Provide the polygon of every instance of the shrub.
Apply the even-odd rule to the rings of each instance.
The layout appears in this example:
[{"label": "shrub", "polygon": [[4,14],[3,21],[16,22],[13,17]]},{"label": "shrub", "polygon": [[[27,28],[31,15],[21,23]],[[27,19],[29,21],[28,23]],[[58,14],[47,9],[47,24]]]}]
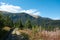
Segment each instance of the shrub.
[{"label": "shrub", "polygon": [[29,38],[28,34],[24,33],[21,33],[23,40],[29,40]]}]

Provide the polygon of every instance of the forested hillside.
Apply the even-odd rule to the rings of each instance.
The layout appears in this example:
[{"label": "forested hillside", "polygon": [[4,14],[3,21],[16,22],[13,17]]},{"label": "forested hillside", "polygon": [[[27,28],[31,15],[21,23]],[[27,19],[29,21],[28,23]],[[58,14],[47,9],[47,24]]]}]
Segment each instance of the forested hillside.
[{"label": "forested hillside", "polygon": [[25,25],[26,21],[29,20],[31,21],[32,26],[37,25],[37,26],[48,27],[48,26],[55,27],[60,27],[60,20],[52,20],[52,19],[39,16],[37,16],[33,15],[33,16],[29,14],[25,13],[11,13],[3,11],[0,11],[0,14],[4,15],[1,17],[5,17],[7,18],[2,18],[6,21],[8,20],[5,19],[8,19],[9,22],[9,20],[13,21],[14,25],[15,23],[19,23],[20,19],[21,20],[23,25]]},{"label": "forested hillside", "polygon": [[[11,13],[3,11],[0,11],[0,39],[3,40],[4,37],[5,39],[5,37],[10,30],[10,29],[15,28],[19,28],[20,30],[29,29],[29,30],[26,31],[29,31],[30,30],[30,33],[32,30],[32,34],[36,33],[35,34],[38,32],[41,32],[36,30],[43,30],[52,31],[57,28],[59,28],[60,30],[60,20],[52,20],[52,19],[39,16],[37,16],[33,15],[33,16],[29,14],[23,12],[21,13]],[[23,35],[26,37],[24,34]],[[23,30],[22,32],[24,32]],[[29,35],[30,35],[30,34],[29,33]],[[39,35],[40,35],[40,34],[39,33]]]}]

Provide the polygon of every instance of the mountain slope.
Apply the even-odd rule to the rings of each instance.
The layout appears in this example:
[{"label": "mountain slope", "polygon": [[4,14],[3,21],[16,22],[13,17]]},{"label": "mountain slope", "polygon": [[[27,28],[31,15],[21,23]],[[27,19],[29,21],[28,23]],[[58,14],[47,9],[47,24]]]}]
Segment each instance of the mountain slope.
[{"label": "mountain slope", "polygon": [[17,22],[20,18],[21,19],[23,24],[25,24],[26,20],[29,19],[30,19],[30,20],[33,25],[44,26],[59,26],[60,28],[60,20],[52,20],[52,19],[39,16],[32,15],[25,13],[11,13],[3,11],[0,11],[0,14],[3,14],[4,16],[8,16],[6,15],[11,16],[11,18],[15,21],[13,22]]}]

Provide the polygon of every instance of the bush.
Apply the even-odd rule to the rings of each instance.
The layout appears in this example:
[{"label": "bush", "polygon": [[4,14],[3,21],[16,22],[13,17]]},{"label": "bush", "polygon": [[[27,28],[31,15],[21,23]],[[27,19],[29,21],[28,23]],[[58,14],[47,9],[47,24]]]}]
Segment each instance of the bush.
[{"label": "bush", "polygon": [[23,40],[29,40],[29,38],[28,34],[24,33],[21,33]]}]

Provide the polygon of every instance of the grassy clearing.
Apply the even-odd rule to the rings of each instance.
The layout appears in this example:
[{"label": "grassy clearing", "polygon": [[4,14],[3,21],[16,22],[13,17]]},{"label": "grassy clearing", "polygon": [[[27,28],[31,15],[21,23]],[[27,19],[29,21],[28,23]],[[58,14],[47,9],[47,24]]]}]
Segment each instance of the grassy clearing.
[{"label": "grassy clearing", "polygon": [[24,33],[25,33],[29,35],[30,40],[60,40],[60,30],[50,31],[42,30],[39,28],[34,28],[31,30],[27,29],[21,30],[18,31]]},{"label": "grassy clearing", "polygon": [[[27,38],[28,37],[29,37],[29,40],[60,40],[60,30],[59,29],[57,29],[53,31],[48,31],[43,29],[42,31],[41,27],[33,28],[32,29],[23,29],[23,30],[21,30],[20,29],[15,32],[20,35],[22,34],[23,35],[24,34],[25,37]],[[3,30],[9,31],[11,28],[8,27],[4,27]],[[25,35],[25,34],[27,34]],[[23,34],[22,33],[23,33]],[[28,35],[28,36],[27,35]],[[27,36],[27,37],[26,37]]]}]

